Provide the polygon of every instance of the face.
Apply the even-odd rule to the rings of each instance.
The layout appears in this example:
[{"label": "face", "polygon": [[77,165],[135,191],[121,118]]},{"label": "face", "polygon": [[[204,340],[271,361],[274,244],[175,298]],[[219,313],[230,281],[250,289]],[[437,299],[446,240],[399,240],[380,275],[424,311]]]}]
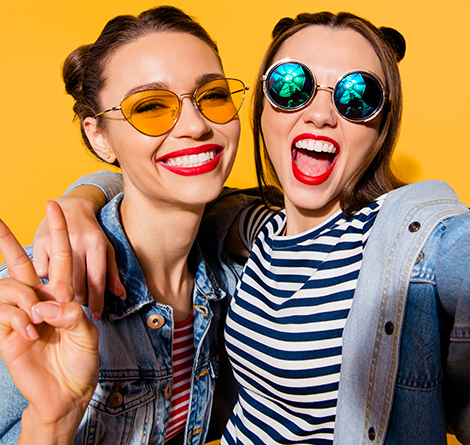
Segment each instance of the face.
[{"label": "face", "polygon": [[[381,114],[367,123],[353,123],[341,117],[336,110],[332,102],[332,94],[329,90],[318,89],[314,98],[307,107],[295,112],[287,112],[276,109],[265,100],[261,122],[266,148],[284,190],[288,224],[287,229],[288,235],[307,230],[325,220],[340,208],[339,196],[346,183],[362,164],[378,137],[381,118]],[[380,62],[371,45],[364,37],[352,30],[335,30],[325,27],[313,25],[300,31],[284,42],[275,57],[272,63],[286,58],[298,60],[306,64],[313,73],[318,85],[333,87],[338,78],[348,71],[357,69],[373,71],[384,81],[384,75]]]},{"label": "face", "polygon": [[[166,203],[185,206],[202,205],[217,197],[230,172],[237,149],[240,130],[239,120],[235,119],[225,124],[216,124],[209,121],[197,110],[189,96],[182,98],[182,106],[179,119],[171,130],[160,136],[155,137],[144,135],[131,126],[119,111],[106,112],[104,130],[96,131],[96,120],[88,118],[85,124],[90,141],[102,158],[112,163],[116,158],[122,170],[127,201],[134,196],[145,197],[161,204]],[[224,77],[220,63],[210,47],[197,38],[188,34],[171,32],[158,32],[141,38],[118,49],[111,57],[105,70],[106,85],[101,92],[100,101],[103,110],[117,106],[123,97],[137,90],[148,89],[166,89],[178,94],[193,93],[198,86],[210,79]]]}]

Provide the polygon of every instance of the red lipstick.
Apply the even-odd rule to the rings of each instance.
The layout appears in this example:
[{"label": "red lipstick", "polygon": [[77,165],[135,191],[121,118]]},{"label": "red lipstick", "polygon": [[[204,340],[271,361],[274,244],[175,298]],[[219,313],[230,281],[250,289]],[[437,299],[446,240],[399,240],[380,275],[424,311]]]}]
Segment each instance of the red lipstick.
[{"label": "red lipstick", "polygon": [[[223,147],[215,144],[206,144],[201,146],[178,150],[163,156],[157,159],[156,162],[163,167],[172,172],[184,176],[194,176],[210,172],[217,167],[222,155]],[[206,154],[205,158],[201,159],[201,154]],[[200,164],[193,166],[191,164]],[[193,159],[189,159],[192,155]]]},{"label": "red lipstick", "polygon": [[[294,138],[291,147],[291,160],[293,175],[298,181],[306,185],[312,186],[319,185],[328,180],[334,169],[340,152],[338,143],[332,139],[325,136],[322,136],[310,134],[301,134]],[[335,151],[331,153],[332,161],[328,169],[323,173],[315,176],[306,174],[299,169],[296,163],[297,154],[300,149],[294,145],[301,140],[306,140],[323,141],[333,146]],[[320,152],[316,152],[323,156],[328,155],[329,152]],[[303,149],[313,153],[316,151]]]}]

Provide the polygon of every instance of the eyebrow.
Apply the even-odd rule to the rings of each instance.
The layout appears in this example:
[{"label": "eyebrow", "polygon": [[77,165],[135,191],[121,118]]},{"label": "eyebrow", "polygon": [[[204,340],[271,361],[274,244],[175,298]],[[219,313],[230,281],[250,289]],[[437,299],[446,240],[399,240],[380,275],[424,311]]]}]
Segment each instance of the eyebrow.
[{"label": "eyebrow", "polygon": [[[151,82],[131,89],[126,93],[124,97],[126,97],[132,94],[143,91],[149,90],[162,89],[171,91],[167,83],[163,82],[155,81],[157,82]],[[224,74],[220,73],[207,73],[202,75],[196,79],[195,84],[197,85],[195,89],[199,86],[211,80],[220,79],[224,78]]]}]

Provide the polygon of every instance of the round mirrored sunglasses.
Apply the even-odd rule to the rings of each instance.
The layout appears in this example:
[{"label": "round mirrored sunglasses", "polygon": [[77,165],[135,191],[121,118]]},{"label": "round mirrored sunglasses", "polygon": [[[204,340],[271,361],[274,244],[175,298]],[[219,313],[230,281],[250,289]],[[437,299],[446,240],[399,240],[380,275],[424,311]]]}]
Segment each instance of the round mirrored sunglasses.
[{"label": "round mirrored sunglasses", "polygon": [[339,114],[348,121],[357,122],[366,122],[377,116],[383,108],[388,96],[381,80],[375,73],[365,70],[353,70],[342,75],[336,82],[334,87],[318,85],[312,71],[303,63],[296,60],[284,59],[273,64],[262,78],[264,95],[273,107],[287,111],[297,111],[307,106],[315,96],[317,90],[326,90],[332,92],[332,101]]}]

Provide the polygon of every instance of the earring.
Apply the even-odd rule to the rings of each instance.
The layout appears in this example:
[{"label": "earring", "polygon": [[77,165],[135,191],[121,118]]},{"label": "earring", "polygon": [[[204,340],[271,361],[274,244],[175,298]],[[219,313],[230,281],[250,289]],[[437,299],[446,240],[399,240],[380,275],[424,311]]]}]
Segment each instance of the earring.
[{"label": "earring", "polygon": [[110,159],[110,155],[108,153],[106,156],[107,159]]}]

